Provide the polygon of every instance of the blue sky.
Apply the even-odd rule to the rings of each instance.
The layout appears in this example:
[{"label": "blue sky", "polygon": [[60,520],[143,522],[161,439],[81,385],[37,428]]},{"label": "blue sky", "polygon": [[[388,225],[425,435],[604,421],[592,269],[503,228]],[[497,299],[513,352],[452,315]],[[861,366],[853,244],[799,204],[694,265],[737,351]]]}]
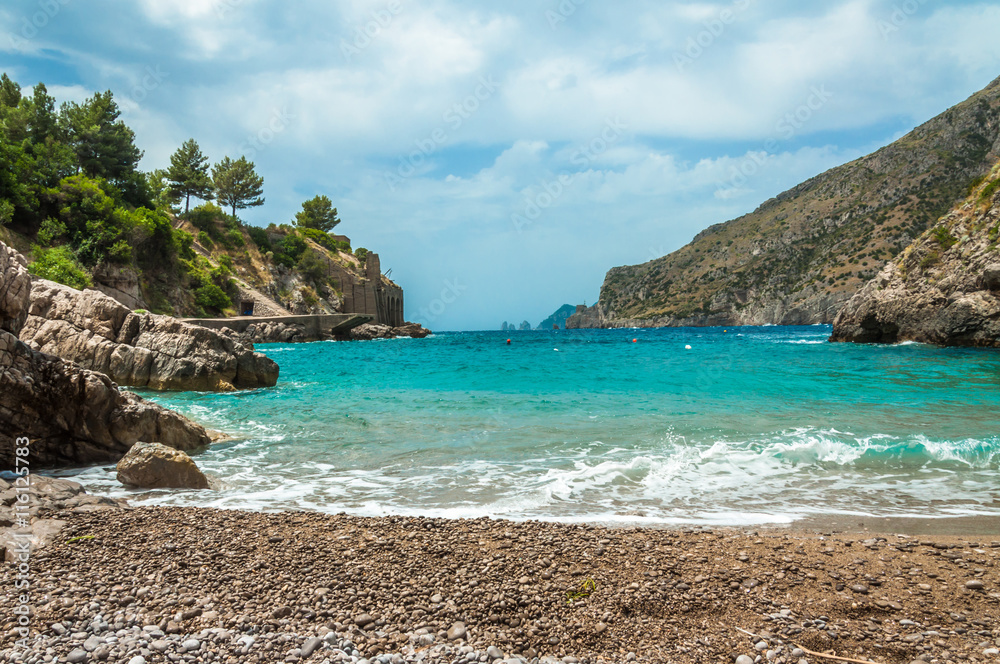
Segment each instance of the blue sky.
[{"label": "blue sky", "polygon": [[333,198],[343,220],[338,230],[381,255],[383,268],[406,289],[406,317],[440,330],[497,328],[503,320],[536,324],[563,303],[593,303],[608,267],[647,261],[680,247],[706,226],[738,216],[810,176],[875,150],[1000,77],[1000,6],[983,2],[848,0],[807,3],[786,1],[662,2],[635,0],[511,0],[505,3],[449,0],[101,0],[7,0],[0,9],[0,68],[26,87],[43,80],[59,100],[80,100],[97,90],[112,89],[145,154],[143,168],[163,167],[180,143],[193,136],[213,160],[247,154],[265,178],[266,205],[240,214],[249,224],[288,223],[303,200],[322,193]]}]

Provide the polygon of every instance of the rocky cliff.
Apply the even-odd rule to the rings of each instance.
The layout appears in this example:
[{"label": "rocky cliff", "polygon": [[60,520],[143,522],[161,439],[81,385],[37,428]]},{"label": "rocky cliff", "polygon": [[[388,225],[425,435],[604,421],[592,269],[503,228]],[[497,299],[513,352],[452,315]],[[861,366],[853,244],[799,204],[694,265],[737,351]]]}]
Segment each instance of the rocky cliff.
[{"label": "rocky cliff", "polygon": [[119,389],[108,377],[50,355],[35,351],[17,337],[29,314],[31,280],[24,257],[0,242],[0,469],[14,469],[15,449],[24,445],[18,439],[30,438],[29,467],[93,463],[116,461],[138,440],[160,442],[177,449],[192,450],[207,446],[210,441],[204,429],[181,416]]},{"label": "rocky cliff", "polygon": [[37,278],[32,287],[29,315],[20,333],[20,339],[37,350],[75,362],[83,367],[105,374],[119,384],[161,390],[213,391],[274,386],[280,369],[274,361],[255,351],[249,342],[205,328],[187,324],[170,317],[132,311],[107,295],[93,290],[82,291]]},{"label": "rocky cliff", "polygon": [[598,303],[568,326],[589,327],[830,323],[841,306],[877,273],[886,260],[894,258],[966,194],[970,182],[988,172],[1000,153],[1000,82],[999,78],[988,87],[873,154],[825,172],[768,201],[751,214],[705,229],[688,245],[669,255],[641,265],[614,268],[606,274]]},{"label": "rocky cliff", "polygon": [[986,180],[974,189],[969,197],[919,238],[848,301],[835,319],[832,341],[891,343],[906,340],[961,346],[1000,346],[1000,252],[997,245],[1000,232],[1000,164]]}]

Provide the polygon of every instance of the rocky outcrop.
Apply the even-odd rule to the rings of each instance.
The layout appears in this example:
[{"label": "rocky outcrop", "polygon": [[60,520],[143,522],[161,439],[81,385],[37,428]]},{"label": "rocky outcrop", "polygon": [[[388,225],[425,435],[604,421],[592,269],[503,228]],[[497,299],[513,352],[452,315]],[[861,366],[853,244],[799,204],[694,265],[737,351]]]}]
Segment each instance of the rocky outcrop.
[{"label": "rocky outcrop", "polygon": [[540,323],[536,329],[539,330],[547,330],[564,328],[569,317],[575,313],[576,308],[573,305],[565,304]]},{"label": "rocky outcrop", "polygon": [[351,340],[361,340],[390,339],[402,337],[423,338],[433,333],[419,324],[408,322],[401,326],[393,327],[385,325],[370,323],[363,324],[350,330],[347,338]]},{"label": "rocky outcrop", "polygon": [[133,312],[112,298],[94,290],[81,291],[39,278],[32,284],[30,313],[19,337],[37,350],[71,360],[86,368],[103,373],[119,384],[161,390],[188,390],[207,391],[275,386],[279,371],[276,363],[244,343],[239,337],[188,324],[167,316]]},{"label": "rocky outcrop", "polygon": [[158,441],[179,449],[192,450],[207,446],[210,441],[204,429],[179,415],[148,402],[133,394],[121,392],[108,377],[59,358],[36,351],[17,338],[28,314],[30,298],[30,280],[26,271],[24,258],[0,242],[0,397],[0,469],[13,469],[18,439],[30,439],[30,468],[116,461],[138,440]]},{"label": "rocky outcrop", "polygon": [[962,204],[916,240],[897,260],[886,265],[881,272],[847,303],[837,316],[831,340],[865,343],[892,343],[908,340],[946,345],[1000,347],[1000,253],[997,242],[1000,231],[1000,168]]},{"label": "rocky outcrop", "polygon": [[289,324],[273,321],[261,321],[263,322],[250,324],[242,335],[253,343],[297,343],[311,340],[306,333],[305,326],[301,324]]},{"label": "rocky outcrop", "polygon": [[[832,323],[839,308],[877,274],[886,261],[893,259],[964,197],[971,181],[988,173],[1000,153],[1000,82],[999,78],[983,90],[917,128],[899,140],[867,156],[825,172],[761,204],[753,213],[705,229],[683,248],[643,264],[613,268],[606,275],[599,298],[600,310],[575,319],[576,327],[797,324]],[[747,178],[734,171],[734,180],[723,187],[738,189]]]},{"label": "rocky outcrop", "polygon": [[119,462],[116,467],[118,481],[127,486],[142,488],[172,488],[205,489],[210,487],[208,479],[189,456],[183,452],[157,443],[137,442]]},{"label": "rocky outcrop", "polygon": [[25,258],[13,249],[0,242],[0,329],[16,336],[23,326],[29,314],[31,279]]}]

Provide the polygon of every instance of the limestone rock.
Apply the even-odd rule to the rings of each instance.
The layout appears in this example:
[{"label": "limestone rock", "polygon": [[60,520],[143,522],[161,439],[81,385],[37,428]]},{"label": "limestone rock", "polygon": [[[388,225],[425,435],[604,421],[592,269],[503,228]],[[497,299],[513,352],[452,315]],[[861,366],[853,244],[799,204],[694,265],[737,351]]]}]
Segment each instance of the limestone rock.
[{"label": "limestone rock", "polygon": [[0,329],[18,335],[28,315],[30,298],[31,278],[26,268],[27,263],[23,256],[5,244],[0,243]]},{"label": "limestone rock", "polygon": [[351,339],[358,340],[390,339],[395,337],[390,326],[386,325],[371,323],[365,323],[350,330],[349,335]]},{"label": "limestone rock", "polygon": [[192,459],[182,451],[156,443],[137,442],[119,462],[116,467],[118,481],[125,485],[143,488],[178,488],[201,489],[209,488],[208,479],[197,467]]},{"label": "limestone rock", "polygon": [[[957,346],[1000,346],[1000,265],[996,261],[996,230],[1000,221],[1000,195],[986,201],[981,188],[913,242],[896,261],[888,264],[847,303],[835,319],[831,340],[865,343],[893,343],[906,340]],[[985,183],[1000,180],[1000,166]]]},{"label": "limestone rock", "polygon": [[235,336],[184,323],[172,317],[132,312],[112,298],[94,290],[81,291],[38,278],[32,285],[30,314],[20,334],[21,339],[37,350],[75,362],[86,368],[106,374],[119,384],[161,390],[188,390],[207,391],[274,386],[279,372],[276,362],[254,351],[252,345]]},{"label": "limestone rock", "polygon": [[116,461],[138,440],[157,441],[182,450],[192,450],[207,446],[211,441],[203,428],[178,414],[146,401],[134,394],[120,391],[108,377],[55,357],[35,351],[6,331],[0,331],[0,469],[13,468],[15,440],[20,437],[31,438],[31,467],[42,466],[86,464]]},{"label": "limestone rock", "polygon": [[431,330],[425,328],[417,323],[407,322],[402,325],[394,328],[391,331],[398,337],[407,336],[413,338],[424,338],[432,334]]}]

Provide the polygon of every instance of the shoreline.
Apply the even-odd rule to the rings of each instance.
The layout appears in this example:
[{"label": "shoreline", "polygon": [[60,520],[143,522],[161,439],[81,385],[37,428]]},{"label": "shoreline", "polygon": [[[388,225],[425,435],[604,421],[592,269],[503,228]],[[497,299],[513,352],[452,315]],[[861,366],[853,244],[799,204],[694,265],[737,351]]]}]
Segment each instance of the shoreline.
[{"label": "shoreline", "polygon": [[[509,662],[732,662],[740,655],[790,663],[825,661],[806,651],[905,664],[924,654],[927,661],[996,661],[988,652],[1000,646],[1000,542],[982,538],[831,535],[795,530],[613,528],[528,521],[330,515],[313,512],[255,512],[186,507],[143,507],[95,513],[60,512],[67,525],[54,543],[32,554],[35,648],[65,657],[78,649],[91,660],[100,647],[112,663],[142,656],[146,662],[189,661],[252,662],[492,662],[499,653]],[[12,593],[13,569],[6,565],[0,583]],[[7,622],[0,650],[12,647]]]}]

